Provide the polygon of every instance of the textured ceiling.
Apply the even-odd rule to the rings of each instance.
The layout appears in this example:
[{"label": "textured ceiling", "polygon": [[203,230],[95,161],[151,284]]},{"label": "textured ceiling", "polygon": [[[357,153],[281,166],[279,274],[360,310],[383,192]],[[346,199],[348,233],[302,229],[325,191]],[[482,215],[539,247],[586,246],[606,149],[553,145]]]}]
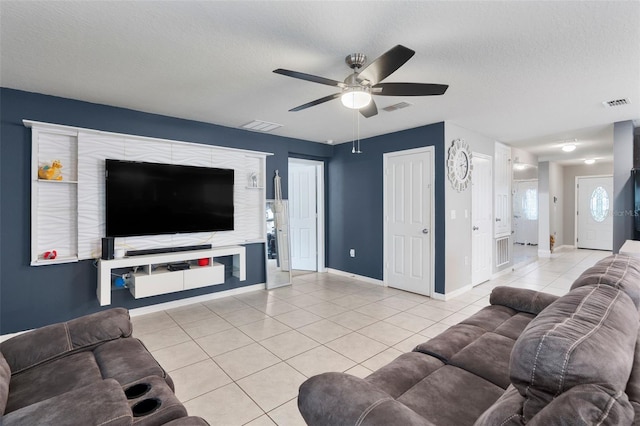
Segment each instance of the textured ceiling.
[{"label": "textured ceiling", "polygon": [[[284,125],[273,134],[321,142],[332,140],[339,144],[354,137],[354,114],[335,100],[297,113],[288,109],[335,92],[334,88],[273,74],[272,70],[282,67],[342,81],[350,72],[343,59],[348,53],[361,52],[373,59],[398,43],[416,50],[416,55],[386,80],[450,84],[444,97],[375,97],[380,113],[371,119],[360,118],[360,137],[364,138],[446,120],[510,144],[532,150],[542,158],[566,161],[569,157],[553,158],[559,140],[579,138],[583,142],[572,158],[611,155],[612,122],[640,119],[640,1],[572,2],[375,2],[191,1],[139,2],[130,1],[42,2],[0,1],[0,83],[5,87],[43,93],[235,127],[256,119]],[[632,105],[606,109],[600,102],[629,97]],[[413,106],[390,113],[380,109],[403,100]]]}]

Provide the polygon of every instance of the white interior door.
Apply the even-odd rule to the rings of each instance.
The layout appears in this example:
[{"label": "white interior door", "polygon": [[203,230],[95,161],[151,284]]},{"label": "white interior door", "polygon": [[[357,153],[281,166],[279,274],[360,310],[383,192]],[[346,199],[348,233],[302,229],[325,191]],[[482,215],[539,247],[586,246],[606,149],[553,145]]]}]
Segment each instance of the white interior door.
[{"label": "white interior door", "polygon": [[492,226],[493,222],[492,173],[492,158],[481,154],[473,153],[472,160],[473,165],[472,188],[472,285],[477,285],[490,279],[492,270]]},{"label": "white interior door", "polygon": [[291,269],[317,271],[317,206],[316,165],[290,160],[288,173],[291,245]]},{"label": "white interior door", "polygon": [[433,201],[433,147],[384,154],[384,248],[385,252],[384,267],[384,281],[388,286],[425,295],[430,295],[432,286],[433,260],[432,199]]},{"label": "white interior door", "polygon": [[577,203],[577,247],[581,248],[605,250],[612,250],[613,234],[613,218],[611,213],[613,206],[613,176],[606,176],[604,177],[578,177],[577,182],[578,188],[577,192],[578,196]]}]

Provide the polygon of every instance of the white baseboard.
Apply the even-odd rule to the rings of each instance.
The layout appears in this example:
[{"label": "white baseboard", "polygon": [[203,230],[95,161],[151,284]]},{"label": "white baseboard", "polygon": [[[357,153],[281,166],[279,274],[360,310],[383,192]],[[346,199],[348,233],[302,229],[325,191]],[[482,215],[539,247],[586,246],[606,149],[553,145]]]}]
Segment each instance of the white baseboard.
[{"label": "white baseboard", "polygon": [[490,280],[495,279],[499,277],[510,273],[513,272],[515,266],[518,266],[516,265],[510,265],[512,266],[499,271],[492,274]]},{"label": "white baseboard", "polygon": [[347,277],[352,278],[372,284],[384,286],[384,281],[376,279],[351,273],[331,268],[326,268],[327,272],[335,275]]},{"label": "white baseboard", "polygon": [[539,257],[550,258],[552,253],[551,252],[550,250],[546,250],[538,249],[538,255]]},{"label": "white baseboard", "polygon": [[188,305],[217,299],[221,298],[245,293],[265,289],[265,283],[231,289],[213,293],[172,301],[132,309],[128,310],[131,317],[152,313],[168,309],[171,309]]},{"label": "white baseboard", "polygon": [[[158,304],[137,308],[130,309],[129,312],[130,316],[133,317],[179,307],[192,304],[240,294],[265,289],[265,283],[242,287],[241,287],[209,294],[182,299]],[[32,329],[19,332],[0,335],[0,343],[18,335],[34,330]]]},{"label": "white baseboard", "polygon": [[470,284],[465,286],[451,292],[445,294],[437,293],[436,292],[432,293],[431,298],[436,300],[447,301],[452,299],[465,293],[469,291],[474,287]]}]

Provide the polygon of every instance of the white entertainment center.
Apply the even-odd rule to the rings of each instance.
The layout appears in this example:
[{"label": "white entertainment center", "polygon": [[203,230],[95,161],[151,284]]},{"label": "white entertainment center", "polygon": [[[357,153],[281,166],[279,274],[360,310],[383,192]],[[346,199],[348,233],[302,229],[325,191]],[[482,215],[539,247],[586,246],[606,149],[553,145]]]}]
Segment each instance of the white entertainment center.
[{"label": "white entertainment center", "polygon": [[[233,256],[233,274],[241,281],[246,281],[246,263],[245,246],[231,246],[211,249],[126,257],[112,260],[98,260],[99,273],[98,278],[97,296],[101,306],[111,305],[112,279],[112,271],[121,268],[136,268],[128,284],[129,291],[135,298],[139,298],[209,286],[223,284],[225,280],[224,265],[214,261],[216,257]],[[190,266],[188,269],[173,271],[167,269],[167,265],[176,262],[188,262]],[[201,266],[197,264],[198,259],[206,259],[208,264]]]},{"label": "white entertainment center", "polygon": [[[265,203],[266,159],[268,153],[193,143],[114,133],[54,124],[23,120],[24,126],[32,128],[31,266],[40,266],[97,259],[98,276],[97,297],[101,306],[111,304],[112,282],[114,275],[114,270],[129,268],[127,286],[134,298],[139,298],[223,284],[225,280],[224,265],[215,261],[218,257],[233,256],[233,274],[240,281],[246,281],[246,252],[244,244],[264,243],[266,236],[264,214]],[[173,252],[124,257],[110,260],[101,259],[101,240],[105,235],[105,162],[107,158],[113,159],[205,167],[233,169],[235,178],[233,187],[234,217],[234,231],[228,231],[125,237],[115,239],[116,252],[190,246],[211,245],[211,249]],[[62,163],[61,180],[47,180],[38,178],[38,168],[52,163],[55,159]],[[177,262],[189,262],[188,270],[169,270],[166,265]],[[198,259],[207,259],[206,264],[198,265]],[[49,256],[55,250],[56,256]]]}]

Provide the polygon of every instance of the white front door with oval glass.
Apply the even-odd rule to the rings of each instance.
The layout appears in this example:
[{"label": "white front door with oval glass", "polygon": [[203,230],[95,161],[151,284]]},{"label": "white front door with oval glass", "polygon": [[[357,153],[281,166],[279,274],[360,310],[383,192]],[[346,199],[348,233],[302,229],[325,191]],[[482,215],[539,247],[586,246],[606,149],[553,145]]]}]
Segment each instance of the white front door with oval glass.
[{"label": "white front door with oval glass", "polygon": [[597,177],[576,177],[577,193],[577,209],[576,213],[577,233],[577,248],[605,250],[612,250],[613,242],[613,176],[599,176]]}]

